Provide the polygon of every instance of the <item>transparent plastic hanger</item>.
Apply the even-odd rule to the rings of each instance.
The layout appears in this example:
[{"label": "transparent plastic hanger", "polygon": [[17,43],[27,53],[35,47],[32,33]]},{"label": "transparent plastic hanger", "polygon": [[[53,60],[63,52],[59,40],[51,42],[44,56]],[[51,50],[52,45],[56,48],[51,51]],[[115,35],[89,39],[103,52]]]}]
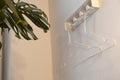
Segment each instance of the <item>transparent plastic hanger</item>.
[{"label": "transparent plastic hanger", "polygon": [[[74,51],[73,48],[74,47],[77,52],[78,51],[78,52],[71,55],[75,55],[70,58],[74,60],[75,58],[75,61],[71,62],[71,61],[69,62],[71,66],[70,70],[71,69],[73,68],[73,69],[77,67],[81,64],[93,58],[94,57],[99,55],[100,54],[101,54],[107,50],[113,48],[116,44],[117,46],[117,44],[116,40],[108,37],[103,36],[97,33],[96,32],[95,18],[97,17],[93,18],[94,22],[93,20],[94,25],[93,28],[93,32],[88,32],[87,29],[87,21],[86,19],[88,15],[84,12],[79,11],[81,12],[79,14],[80,16],[84,15],[83,18],[84,18],[83,23],[83,32],[80,37],[80,40],[76,39],[78,40],[74,40],[72,37],[71,32],[71,28],[70,30],[71,26],[68,30],[67,28],[68,32],[69,40],[69,45],[70,43],[72,48],[70,49]],[[78,21],[80,20],[76,20],[81,18],[75,18],[74,16],[73,21],[74,22]],[[88,10],[92,9],[92,8],[88,6],[87,5],[86,10]],[[69,23],[69,27],[70,26],[73,24]],[[85,39],[81,40],[81,38],[83,38],[84,37]],[[83,54],[86,56],[82,56],[80,55]],[[80,56],[83,57],[81,59]],[[88,40],[85,40],[86,38]],[[77,58],[79,60],[76,60]],[[82,50],[80,51],[77,50]]]},{"label": "transparent plastic hanger", "polygon": [[[87,13],[86,13],[85,12],[83,13],[83,12],[80,12],[80,14],[79,14],[80,16],[83,15],[84,16],[83,26],[85,27],[83,29],[84,29],[84,33],[82,33],[82,35],[80,37],[82,39],[82,36],[86,37],[88,39],[88,41],[85,41],[85,40],[79,40],[79,41],[78,40],[74,40],[73,42],[71,38],[71,36],[69,31],[69,41],[72,42],[73,44],[77,46],[85,49],[90,49],[90,48],[98,48],[98,49],[101,49],[99,47],[94,45],[94,46],[88,43],[88,41],[93,40],[93,42],[95,42],[95,40],[97,41],[98,40],[104,42],[105,40],[103,37],[102,38],[101,37],[98,39],[98,36],[94,34],[94,36],[93,36],[93,34],[91,34],[87,32],[87,20],[86,19],[87,18]],[[78,21],[74,18],[73,21]],[[96,36],[94,37],[94,36]]]},{"label": "transparent plastic hanger", "polygon": [[[72,40],[71,31],[72,30],[68,27],[71,26],[71,25],[74,26],[74,25],[75,24],[76,26],[76,21],[77,23],[82,15],[82,18],[84,14],[81,10],[79,13],[79,18],[73,17],[73,21],[74,24],[67,23],[69,24],[67,24],[67,28],[66,29],[68,33],[68,40],[69,44],[70,44],[76,47],[80,47],[86,49],[90,48],[90,45],[83,43],[80,41],[78,41]],[[84,31],[86,32],[86,28],[85,30],[86,27],[84,27]],[[84,19],[84,23],[87,23],[85,21]],[[84,18],[85,18],[85,17],[84,16]],[[69,25],[69,26],[68,26],[68,25]]]},{"label": "transparent plastic hanger", "polygon": [[[92,33],[88,33],[87,30],[87,13],[85,12],[81,15],[84,15],[84,23],[83,21],[84,27],[84,32],[82,34],[83,36],[88,38],[88,41],[84,42],[80,42],[74,41],[74,42],[87,49],[93,48],[97,48],[101,51],[99,52],[102,52],[114,46],[115,44],[116,46],[116,40],[110,39],[108,39],[104,37],[97,34],[95,30],[95,26],[94,28],[94,32]],[[86,6],[86,10],[88,10],[93,9],[89,6]],[[86,43],[90,41],[91,41],[92,41],[93,44]]]},{"label": "transparent plastic hanger", "polygon": [[[80,47],[81,46],[85,47],[85,48],[90,50],[85,50],[87,51],[83,52],[83,54],[87,54],[86,57],[82,57],[82,59],[81,59],[76,62],[73,62],[76,64],[72,66],[73,69],[77,67],[81,64],[89,60],[90,59],[91,59],[96,56],[113,47],[117,44],[116,40],[115,39],[107,38],[97,34],[96,32],[95,25],[94,26],[94,32],[93,33],[89,33],[88,34],[87,29],[86,15],[87,15],[85,12],[84,17],[84,24],[83,22],[84,26],[84,31],[82,35],[87,38],[88,38],[89,41],[94,41],[92,42],[96,44],[95,45],[84,42],[83,43],[79,41],[76,41],[76,45],[77,43]],[[74,58],[79,58],[79,53],[78,55]],[[87,47],[84,46],[89,46]]]},{"label": "transparent plastic hanger", "polygon": [[[71,37],[72,39],[70,32],[71,31],[68,31],[69,41],[69,43],[72,43],[78,47],[83,47],[81,48],[87,49],[96,48],[100,50],[100,52],[101,52],[115,45],[116,44],[116,40],[110,39],[108,39],[104,37],[97,34],[95,30],[95,24],[94,27],[94,32],[92,33],[88,33],[87,30],[87,19],[86,21],[87,17],[87,13],[85,12],[81,12],[81,10],[79,16],[84,15],[84,21],[83,22],[84,26],[83,30],[84,28],[84,33],[82,33],[82,36],[86,37],[88,40],[89,41],[83,41],[85,42],[79,41],[74,41],[76,40],[72,41]],[[90,6],[86,6],[86,10],[88,10],[92,9]],[[73,18],[73,22],[77,21],[77,18]],[[92,43],[91,44],[88,42],[92,41]]]}]

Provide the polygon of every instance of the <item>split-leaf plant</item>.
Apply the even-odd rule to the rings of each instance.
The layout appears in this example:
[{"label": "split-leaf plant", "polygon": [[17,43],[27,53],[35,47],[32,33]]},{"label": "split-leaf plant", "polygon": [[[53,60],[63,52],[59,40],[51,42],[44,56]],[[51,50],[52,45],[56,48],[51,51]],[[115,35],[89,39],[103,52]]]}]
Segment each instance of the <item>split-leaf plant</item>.
[{"label": "split-leaf plant", "polygon": [[[28,18],[39,28],[41,28],[45,33],[49,30],[50,24],[49,25],[47,16],[41,9],[37,8],[38,7],[32,4],[27,3],[19,0],[16,2],[13,0],[0,0],[0,22],[1,34],[3,33],[4,29],[8,29],[8,31],[13,30],[13,33],[14,31],[16,37],[20,39],[23,38],[27,40],[36,40],[38,39],[36,35],[34,34],[32,26],[28,23],[24,17],[26,16]],[[0,48],[2,47],[2,43],[0,41]]]}]

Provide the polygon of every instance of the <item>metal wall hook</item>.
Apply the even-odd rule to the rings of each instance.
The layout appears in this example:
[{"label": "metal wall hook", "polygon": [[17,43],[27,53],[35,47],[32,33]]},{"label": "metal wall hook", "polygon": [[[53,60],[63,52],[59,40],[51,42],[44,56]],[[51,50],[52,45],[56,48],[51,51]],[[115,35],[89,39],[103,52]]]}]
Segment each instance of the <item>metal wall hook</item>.
[{"label": "metal wall hook", "polygon": [[[85,0],[83,4],[69,17],[65,22],[66,24],[68,22],[72,24],[71,27],[72,29],[73,27],[72,31],[74,31],[74,29],[78,27],[82,22],[83,24],[84,17],[83,13],[84,14],[85,11],[87,14],[87,15],[86,19],[90,17],[88,16],[90,16],[94,13],[100,8],[100,4],[99,0]],[[77,17],[79,14],[79,18],[77,18],[78,19],[73,21],[74,17],[75,17],[76,19],[76,15]]]}]

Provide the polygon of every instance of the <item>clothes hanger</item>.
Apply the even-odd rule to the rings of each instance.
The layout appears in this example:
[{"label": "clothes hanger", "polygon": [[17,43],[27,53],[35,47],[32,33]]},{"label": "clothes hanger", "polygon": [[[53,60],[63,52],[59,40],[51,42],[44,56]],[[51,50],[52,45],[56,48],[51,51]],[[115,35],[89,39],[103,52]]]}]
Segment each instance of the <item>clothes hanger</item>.
[{"label": "clothes hanger", "polygon": [[[93,40],[94,41],[98,39],[96,38],[98,38],[97,34],[95,35],[96,34],[91,34],[87,32],[87,22],[86,17],[87,19],[87,13],[85,12],[82,13],[81,11],[79,15],[81,16],[82,14],[84,16],[84,20],[83,24],[84,28],[82,29],[84,29],[84,33],[81,34],[85,36],[83,37],[87,36],[86,37],[90,39],[88,40]],[[94,46],[85,42],[78,41],[80,42],[76,41],[73,41],[73,43],[77,44],[82,47],[86,49],[94,48],[98,48],[100,50],[102,49],[98,46]],[[100,40],[101,39],[104,43],[105,41],[106,40],[102,37],[101,36],[98,40]],[[88,9],[88,6],[87,7]],[[90,8],[90,7],[89,6],[89,8]],[[94,36],[96,37],[93,37]],[[81,38],[82,38],[82,37],[81,36]]]},{"label": "clothes hanger", "polygon": [[[96,26],[95,24],[93,30],[94,28],[93,32],[94,31],[93,33],[88,33],[87,30],[87,23],[86,19],[87,17],[87,13],[84,13],[84,32],[86,36],[90,38],[90,40],[96,41],[97,43],[101,43],[101,45],[90,46],[92,47],[96,48],[95,47],[97,48],[98,47],[100,51],[101,52],[102,52],[112,47],[117,44],[116,40],[112,39],[108,39],[104,37],[99,35],[99,34],[96,33],[96,28],[95,30]],[[86,11],[87,11],[93,8],[91,8],[91,7],[87,5],[86,7]],[[95,22],[94,21],[94,23],[95,23]],[[83,35],[83,34],[82,33],[82,35]]]},{"label": "clothes hanger", "polygon": [[[76,47],[81,47],[85,49],[96,48],[98,48],[102,53],[103,49],[104,46],[104,48],[105,50],[104,44],[105,46],[105,42],[107,44],[111,44],[111,46],[110,45],[107,47],[110,47],[114,45],[116,44],[116,41],[114,40],[110,40],[102,36],[97,34],[95,28],[95,24],[94,26],[93,30],[94,28],[94,32],[90,33],[91,32],[87,32],[87,18],[88,16],[87,11],[91,11],[89,10],[93,8],[91,7],[88,5],[87,5],[85,10],[79,12],[79,16],[80,16],[79,18],[73,17],[73,23],[76,23],[74,22],[79,21],[81,16],[83,16],[84,18],[83,23],[84,29],[83,27],[84,31],[82,34],[83,36],[89,38],[89,41],[93,41],[95,43],[99,43],[101,44],[93,45],[92,43],[92,45],[88,43],[79,41],[74,41],[76,40],[73,41],[72,39],[70,29],[71,31],[71,27],[68,27],[72,25],[73,26],[72,24],[68,23],[67,26],[69,44],[72,44],[78,46]],[[103,46],[101,46],[102,44]]]}]

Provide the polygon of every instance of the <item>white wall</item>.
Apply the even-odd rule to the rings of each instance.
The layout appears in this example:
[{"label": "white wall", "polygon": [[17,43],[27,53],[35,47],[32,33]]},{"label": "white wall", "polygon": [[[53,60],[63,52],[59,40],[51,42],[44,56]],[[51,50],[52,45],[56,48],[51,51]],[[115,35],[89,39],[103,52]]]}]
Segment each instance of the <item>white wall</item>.
[{"label": "white wall", "polygon": [[[52,80],[52,62],[51,51],[50,36],[50,32],[46,33],[45,33],[40,29],[36,27],[36,26],[31,23],[34,28],[35,31],[34,31],[37,35],[39,39],[40,40],[32,41],[27,41],[23,39],[24,40],[18,40],[16,37],[15,38],[13,33],[12,40],[12,44],[11,42],[12,48],[12,76],[12,80]],[[46,13],[48,14],[48,0],[23,0],[26,2],[31,3],[36,5]]]},{"label": "white wall", "polygon": [[[96,56],[81,63],[79,63],[82,57],[83,57],[82,55],[81,48],[76,48],[68,44],[67,39],[68,39],[67,32],[65,32],[64,27],[64,22],[81,4],[84,0],[51,0],[49,1],[50,17],[50,21],[52,26],[51,28],[52,44],[53,60],[54,78],[54,80],[120,80],[120,56],[120,32],[120,1],[118,0],[103,0],[103,4],[101,8],[96,12],[96,14],[89,19],[87,29],[89,30],[87,31],[92,31],[94,25],[96,25],[96,32],[107,37],[110,37],[117,40],[117,45],[107,50],[101,54]],[[83,29],[79,27],[78,29],[73,32],[72,33],[74,37],[74,38],[71,39],[78,40],[80,37],[80,30]],[[88,53],[84,55],[84,56],[88,56],[89,55],[89,51]]]}]

